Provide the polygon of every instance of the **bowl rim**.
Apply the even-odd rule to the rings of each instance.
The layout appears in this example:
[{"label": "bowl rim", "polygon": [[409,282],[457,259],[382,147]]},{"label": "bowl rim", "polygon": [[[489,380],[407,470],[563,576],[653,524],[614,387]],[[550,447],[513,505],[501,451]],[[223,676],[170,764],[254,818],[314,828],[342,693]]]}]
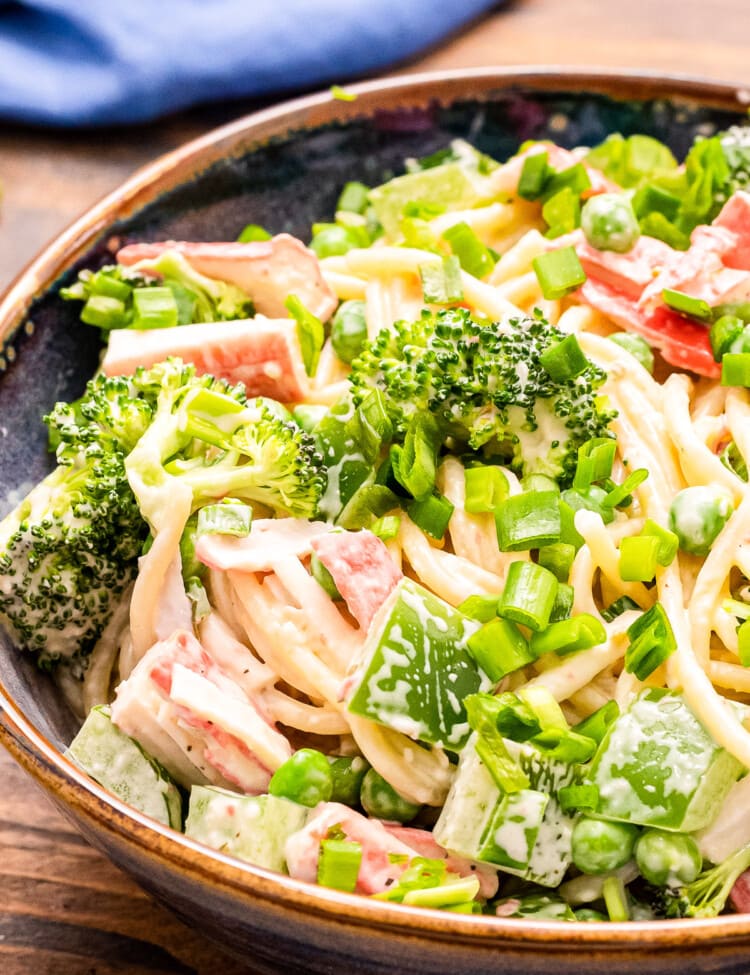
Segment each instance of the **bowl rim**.
[{"label": "bowl rim", "polygon": [[[304,910],[332,922],[347,923],[402,935],[426,934],[464,944],[479,943],[495,948],[501,943],[517,949],[542,945],[563,950],[584,945],[627,950],[642,946],[664,951],[707,942],[727,944],[750,936],[750,915],[728,915],[717,918],[568,925],[559,922],[456,914],[389,903],[319,887],[245,863],[212,850],[130,808],[86,776],[24,715],[0,680],[0,741],[25,770],[59,802],[66,803],[87,821],[194,878],[242,898]],[[335,122],[344,122],[407,104],[415,108],[438,102],[491,99],[493,94],[515,89],[568,92],[581,91],[637,100],[660,98],[740,111],[750,104],[749,87],[680,74],[601,68],[578,69],[561,66],[514,66],[459,69],[390,76],[345,86],[356,100],[344,101],[323,90],[245,115],[184,144],[144,166],[63,230],[17,275],[0,298],[0,347],[23,324],[31,303],[105,233],[114,221],[127,217],[229,154],[242,154],[273,138]]]}]

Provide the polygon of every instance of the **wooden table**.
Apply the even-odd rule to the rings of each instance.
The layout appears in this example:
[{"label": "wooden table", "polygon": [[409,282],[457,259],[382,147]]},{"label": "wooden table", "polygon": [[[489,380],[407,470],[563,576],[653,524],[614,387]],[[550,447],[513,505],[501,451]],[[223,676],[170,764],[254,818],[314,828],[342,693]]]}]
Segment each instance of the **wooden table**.
[{"label": "wooden table", "polygon": [[[250,972],[170,917],[97,852],[89,848],[5,754],[0,754],[0,970],[5,975],[158,975],[162,973],[239,975]],[[517,0],[410,64],[403,71],[523,63],[636,67],[698,75],[750,85],[746,43],[750,33],[750,4],[743,0],[568,0]],[[190,112],[159,124],[103,133],[54,133],[7,126],[0,131],[0,179],[5,189],[0,213],[0,289],[50,237],[139,166],[159,154],[248,109],[243,104]]]}]

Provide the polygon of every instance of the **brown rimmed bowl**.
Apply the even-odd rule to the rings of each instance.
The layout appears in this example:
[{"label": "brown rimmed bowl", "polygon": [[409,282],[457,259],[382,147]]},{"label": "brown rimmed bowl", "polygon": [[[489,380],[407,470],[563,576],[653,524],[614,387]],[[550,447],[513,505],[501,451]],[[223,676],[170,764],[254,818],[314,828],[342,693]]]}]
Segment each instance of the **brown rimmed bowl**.
[{"label": "brown rimmed bowl", "polygon": [[[526,138],[552,138],[564,145],[594,144],[612,131],[653,133],[682,155],[697,133],[708,134],[744,118],[750,96],[746,90],[687,78],[552,69],[482,69],[398,78],[352,86],[356,101],[340,101],[325,92],[240,119],[182,147],[141,170],[64,232],[17,278],[0,301],[0,417],[4,428],[0,461],[0,517],[49,469],[41,417],[59,399],[75,399],[98,364],[99,334],[77,323],[75,312],[56,295],[82,266],[96,267],[107,261],[111,240],[232,239],[248,221],[307,237],[311,222],[331,218],[341,184],[355,178],[372,185],[401,170],[404,157],[427,155],[461,136],[497,158],[505,158]],[[356,972],[365,975],[551,975],[718,972],[746,975],[750,970],[750,914],[707,920],[580,924],[456,915],[383,903],[307,885],[213,852],[131,810],[82,774],[61,753],[77,727],[47,677],[0,632],[0,740],[90,841],[182,919],[270,975]]]}]

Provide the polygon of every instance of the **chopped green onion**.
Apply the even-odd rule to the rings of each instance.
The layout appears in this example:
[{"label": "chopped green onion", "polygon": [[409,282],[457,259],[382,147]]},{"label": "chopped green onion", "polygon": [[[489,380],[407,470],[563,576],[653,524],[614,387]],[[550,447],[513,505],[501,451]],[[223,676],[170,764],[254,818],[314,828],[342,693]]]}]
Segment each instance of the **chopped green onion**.
[{"label": "chopped green onion", "polygon": [[569,543],[558,542],[540,547],[538,554],[538,563],[553,573],[560,583],[568,580],[576,552],[575,547]]},{"label": "chopped green onion", "polygon": [[581,216],[580,196],[569,187],[565,187],[545,201],[542,208],[542,216],[548,226],[545,236],[549,239],[554,239],[571,232],[580,225]]},{"label": "chopped green onion", "polygon": [[511,756],[496,723],[498,707],[495,698],[490,695],[479,693],[468,695],[464,701],[469,725],[477,734],[476,750],[479,757],[500,789],[508,793],[515,793],[529,787],[529,778],[519,765]]},{"label": "chopped green onion", "polygon": [[624,922],[630,920],[630,914],[626,891],[622,879],[615,874],[604,878],[602,892],[610,922]]},{"label": "chopped green onion", "polygon": [[544,298],[550,300],[555,300],[563,297],[585,282],[586,276],[573,246],[568,246],[540,255],[532,260],[532,265],[540,285]]},{"label": "chopped green onion", "polygon": [[521,198],[531,201],[538,199],[542,195],[546,183],[552,172],[548,163],[548,155],[547,150],[527,155],[524,161],[519,180],[517,191]]},{"label": "chopped green onion", "polygon": [[344,211],[362,214],[368,206],[369,188],[364,184],[356,180],[346,183],[339,197],[336,207],[337,211]]},{"label": "chopped green onion", "polygon": [[565,490],[561,495],[561,500],[569,505],[574,511],[583,510],[588,510],[599,514],[605,524],[611,523],[614,519],[614,513],[611,507],[606,504],[607,494],[604,489],[596,485],[592,485],[586,488]]},{"label": "chopped green onion", "polygon": [[433,494],[419,500],[415,500],[408,505],[407,511],[412,521],[425,532],[438,540],[443,538],[454,509],[453,504],[445,497],[439,494]]},{"label": "chopped green onion", "polygon": [[501,551],[519,551],[528,550],[558,541],[560,537],[561,524],[560,517],[559,496],[553,491],[530,491],[509,497],[496,508],[495,516],[498,544]]},{"label": "chopped green onion", "polygon": [[497,608],[498,596],[471,595],[456,608],[462,613],[472,619],[485,623],[496,618],[497,612]]},{"label": "chopped green onion", "polygon": [[713,318],[711,309],[706,301],[673,289],[662,289],[662,299],[666,305],[679,313],[706,323],[711,322]]},{"label": "chopped green onion", "polygon": [[134,315],[131,327],[138,330],[143,330],[174,327],[178,324],[178,310],[176,301],[171,289],[166,287],[155,287],[137,288],[133,290],[133,301]]},{"label": "chopped green onion", "polygon": [[333,84],[329,90],[332,97],[337,100],[348,102],[355,101],[358,97],[358,95],[347,91],[339,85]]},{"label": "chopped green onion", "polygon": [[720,458],[722,464],[738,476],[743,481],[748,481],[748,469],[745,461],[736,443],[733,439],[722,452]]},{"label": "chopped green onion", "polygon": [[196,533],[196,538],[206,534],[220,534],[238,537],[245,537],[251,532],[252,514],[252,509],[249,505],[234,501],[226,501],[206,506],[199,510]]},{"label": "chopped green onion", "polygon": [[672,628],[666,613],[661,604],[657,602],[631,624],[627,631],[630,642],[625,654],[625,668],[628,673],[634,673],[639,680],[643,681],[675,651],[677,644]]},{"label": "chopped green onion", "polygon": [[652,535],[639,535],[622,538],[619,551],[619,573],[623,581],[630,582],[638,581],[645,582],[651,581],[655,575],[661,543],[659,539]]},{"label": "chopped green onion", "polygon": [[90,296],[81,310],[80,319],[85,323],[106,330],[116,329],[124,327],[129,323],[124,303],[119,299],[100,294]]},{"label": "chopped green onion", "polygon": [[591,188],[591,182],[586,168],[583,163],[579,162],[567,168],[553,173],[545,184],[543,197],[546,201],[565,188],[571,189],[577,196]]},{"label": "chopped green onion", "polygon": [[310,566],[311,574],[325,592],[335,601],[341,601],[342,597],[330,572],[324,564],[320,560],[314,551],[311,555]]},{"label": "chopped green onion", "polygon": [[237,241],[242,243],[249,242],[263,241],[271,239],[272,235],[262,226],[254,223],[248,223],[243,229],[237,237]]},{"label": "chopped green onion", "polygon": [[722,601],[721,607],[724,611],[744,621],[750,618],[750,604],[744,602],[740,600],[732,598],[728,598]]},{"label": "chopped green onion", "polygon": [[563,812],[567,813],[580,809],[595,811],[597,807],[599,798],[599,791],[597,786],[592,784],[566,785],[558,791],[557,797]]},{"label": "chopped green onion", "polygon": [[101,270],[92,275],[88,283],[89,293],[92,295],[101,295],[117,299],[124,303],[129,299],[134,286],[126,281],[116,279],[111,274],[104,270]]},{"label": "chopped green onion", "polygon": [[617,701],[611,700],[573,727],[573,730],[579,734],[593,739],[598,745],[603,740],[610,727],[621,713]]},{"label": "chopped green onion", "polygon": [[583,352],[575,335],[571,334],[560,341],[548,347],[540,356],[540,363],[555,382],[566,382],[581,374],[590,364]]},{"label": "chopped green onion", "polygon": [[671,221],[675,219],[679,211],[681,202],[678,196],[653,184],[646,184],[637,190],[632,199],[632,203],[635,214],[640,220],[649,214],[654,212],[662,214],[666,218]]},{"label": "chopped green onion", "polygon": [[403,896],[403,903],[407,905],[434,908],[440,908],[464,904],[478,895],[480,884],[478,877],[474,876],[464,877],[451,883],[436,887],[410,890]]},{"label": "chopped green onion", "polygon": [[622,484],[608,492],[606,498],[602,501],[602,505],[606,508],[610,510],[623,504],[636,488],[646,481],[649,475],[648,469],[640,468],[631,472]]},{"label": "chopped green onion", "polygon": [[291,294],[286,298],[285,306],[297,323],[297,332],[306,374],[311,377],[315,373],[325,338],[325,334],[323,325],[319,318],[310,312],[296,295]]},{"label": "chopped green onion", "polygon": [[484,245],[475,232],[466,222],[462,221],[447,229],[443,234],[443,238],[449,243],[454,255],[458,258],[462,269],[473,276],[482,279],[494,268],[495,263],[488,248]]},{"label": "chopped green onion", "polygon": [[313,236],[309,246],[320,259],[335,256],[340,256],[360,247],[367,246],[368,240],[363,239],[364,228],[346,227],[335,224],[313,224]]},{"label": "chopped green onion", "polygon": [[738,644],[738,654],[740,662],[743,667],[750,667],[750,621],[747,620],[740,625],[737,632]]},{"label": "chopped green onion", "polygon": [[617,617],[626,611],[635,610],[641,611],[641,607],[633,600],[627,596],[621,596],[602,611],[601,615],[606,622],[610,622]]},{"label": "chopped green onion", "polygon": [[437,453],[442,441],[438,424],[432,414],[425,412],[418,412],[412,417],[407,428],[402,448],[399,454],[398,470],[394,472],[397,480],[415,499],[420,500],[433,493],[435,485],[437,462]]},{"label": "chopped green onion", "polygon": [[679,546],[679,540],[677,535],[673,532],[663,527],[656,522],[649,518],[644,524],[641,534],[645,536],[653,536],[658,539],[659,545],[656,558],[657,562],[660,566],[669,566],[676,556]]},{"label": "chopped green onion", "polygon": [[185,582],[185,591],[192,605],[192,618],[194,623],[199,623],[211,614],[212,608],[205,588],[200,578],[196,576],[191,576]]},{"label": "chopped green onion", "polygon": [[709,340],[715,361],[721,362],[723,355],[730,350],[730,346],[741,334],[745,327],[745,322],[739,317],[732,315],[723,315],[714,321],[709,330]]},{"label": "chopped green onion", "polygon": [[722,358],[721,386],[746,387],[750,387],[750,353],[725,353]]},{"label": "chopped green onion", "polygon": [[613,342],[630,353],[650,374],[653,374],[654,364],[654,356],[651,347],[643,337],[634,333],[624,332],[619,332],[607,337]]},{"label": "chopped green onion", "polygon": [[505,676],[532,662],[536,656],[530,652],[528,643],[515,625],[504,619],[493,618],[467,639],[467,647],[477,664],[495,684]]},{"label": "chopped green onion", "polygon": [[589,761],[596,751],[596,744],[589,738],[581,736],[569,729],[550,728],[544,730],[532,739],[532,744],[544,753],[550,760],[564,762],[570,764],[581,764]]},{"label": "chopped green onion", "polygon": [[504,738],[519,742],[528,741],[543,730],[540,718],[526,701],[511,692],[506,692],[494,698],[495,722],[498,729]]},{"label": "chopped green onion", "polygon": [[550,623],[543,631],[532,634],[530,645],[532,652],[536,657],[552,652],[563,656],[596,646],[605,642],[607,638],[606,630],[600,620],[590,614],[584,613],[571,618]]},{"label": "chopped green onion", "polygon": [[559,704],[549,690],[545,686],[525,686],[518,691],[518,697],[528,705],[539,720],[542,730],[556,729],[562,731],[569,730],[568,723]]},{"label": "chopped green onion", "polygon": [[560,493],[560,488],[556,480],[543,474],[537,473],[531,473],[522,478],[521,483],[522,490],[525,492],[544,491],[553,491],[559,495]]},{"label": "chopped green onion", "polygon": [[577,552],[584,543],[584,540],[575,527],[575,513],[577,509],[574,508],[561,497],[559,504],[560,529],[559,540],[560,542],[572,545]]},{"label": "chopped green onion", "polygon": [[387,541],[396,538],[399,532],[401,519],[398,515],[389,515],[377,519],[370,527],[370,531],[382,540]]},{"label": "chopped green onion", "polygon": [[498,466],[481,466],[466,468],[465,473],[465,496],[464,507],[467,512],[476,514],[494,512],[500,503],[506,499],[508,492],[508,482],[506,476]]},{"label": "chopped green onion", "polygon": [[346,840],[328,839],[323,839],[320,844],[317,875],[317,883],[321,886],[352,893],[356,887],[358,875],[362,859],[362,847],[360,843]]},{"label": "chopped green onion", "polygon": [[617,446],[616,441],[610,438],[596,437],[586,442],[578,450],[578,460],[572,488],[579,490],[586,489],[596,482],[608,478],[611,474]]},{"label": "chopped green onion", "polygon": [[571,616],[575,593],[572,586],[563,582],[559,582],[554,604],[550,616],[550,622],[556,622],[567,619]]},{"label": "chopped green onion", "polygon": [[422,283],[424,301],[429,304],[451,304],[462,301],[464,297],[461,275],[461,268],[459,260],[455,255],[451,255],[440,261],[431,261],[421,264],[418,268]]},{"label": "chopped green onion", "polygon": [[553,574],[543,567],[532,562],[518,560],[510,563],[503,592],[498,602],[498,615],[504,619],[513,621],[524,625],[535,631],[541,630],[548,625],[558,586],[557,580]]}]

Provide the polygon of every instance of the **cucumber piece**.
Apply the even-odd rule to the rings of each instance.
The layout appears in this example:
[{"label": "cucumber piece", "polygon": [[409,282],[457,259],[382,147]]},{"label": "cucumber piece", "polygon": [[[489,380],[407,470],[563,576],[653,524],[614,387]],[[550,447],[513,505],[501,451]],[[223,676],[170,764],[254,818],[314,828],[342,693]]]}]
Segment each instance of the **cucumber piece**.
[{"label": "cucumber piece", "polygon": [[216,787],[193,785],[185,828],[187,836],[212,848],[256,865],[280,872],[286,872],[285,847],[288,837],[305,826],[310,809],[289,800],[271,795],[246,796]]},{"label": "cucumber piece", "polygon": [[571,839],[574,817],[563,812],[556,797],[557,791],[575,780],[575,766],[548,759],[532,746],[504,739],[506,746],[529,778],[530,788],[511,794],[505,794],[498,787],[476,753],[474,737],[463,750],[450,792],[434,830],[435,840],[449,852],[495,866],[499,869],[547,887],[557,887],[571,862]]},{"label": "cucumber piece", "polygon": [[643,691],[613,724],[602,742],[592,763],[589,778],[599,789],[598,815],[606,818],[676,831],[691,832],[708,826],[717,816],[727,794],[743,770],[739,762],[712,739],[679,693],[659,688],[652,688]]},{"label": "cucumber piece", "polygon": [[182,799],[178,788],[162,765],[147,754],[137,742],[125,734],[112,722],[109,707],[100,706],[92,709],[82,727],[65,754],[102,786],[112,792],[123,801],[156,820],[177,830],[182,830]]}]

